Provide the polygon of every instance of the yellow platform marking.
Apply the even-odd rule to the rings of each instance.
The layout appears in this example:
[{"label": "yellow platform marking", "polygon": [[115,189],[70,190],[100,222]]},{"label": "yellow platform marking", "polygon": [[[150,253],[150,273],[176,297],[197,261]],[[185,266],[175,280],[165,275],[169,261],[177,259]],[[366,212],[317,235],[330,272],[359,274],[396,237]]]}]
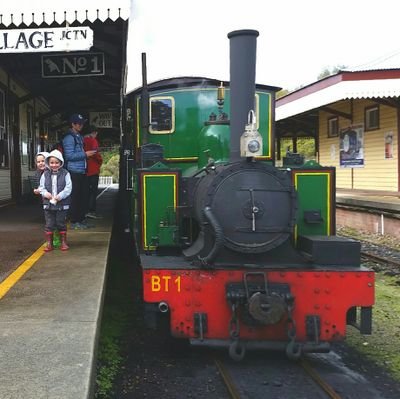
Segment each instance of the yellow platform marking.
[{"label": "yellow platform marking", "polygon": [[47,244],[43,244],[11,274],[2,282],[0,284],[0,299],[4,297],[6,294],[38,260],[44,253],[44,246]]}]

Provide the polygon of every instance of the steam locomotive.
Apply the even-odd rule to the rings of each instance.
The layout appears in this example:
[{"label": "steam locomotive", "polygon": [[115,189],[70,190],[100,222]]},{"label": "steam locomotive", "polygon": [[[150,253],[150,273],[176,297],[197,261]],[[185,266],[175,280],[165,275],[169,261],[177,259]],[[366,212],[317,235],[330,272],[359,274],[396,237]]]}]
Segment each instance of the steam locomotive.
[{"label": "steam locomotive", "polygon": [[147,84],[144,61],[143,86],[127,95],[128,129],[134,156],[127,159],[128,173],[132,173],[132,225],[142,273],[146,319],[149,325],[156,325],[161,315],[168,318],[171,336],[189,340],[191,344],[228,348],[231,358],[241,360],[248,349],[283,349],[290,358],[297,358],[307,352],[328,352],[331,342],[345,339],[347,324],[353,324],[364,334],[371,334],[372,306],[374,302],[374,273],[360,265],[360,243],[335,236],[335,169],[310,162],[289,168],[275,167],[274,151],[274,122],[275,94],[280,88],[255,83],[256,39],[259,33],[252,29],[229,32],[230,48],[230,82],[200,77],[178,77]]}]

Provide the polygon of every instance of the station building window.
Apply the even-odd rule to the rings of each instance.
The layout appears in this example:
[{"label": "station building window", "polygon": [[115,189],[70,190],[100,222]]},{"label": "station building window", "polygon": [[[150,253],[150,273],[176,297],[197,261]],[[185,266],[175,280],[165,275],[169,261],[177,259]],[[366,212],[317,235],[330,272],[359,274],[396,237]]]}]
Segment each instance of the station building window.
[{"label": "station building window", "polygon": [[154,97],[150,99],[150,127],[149,132],[153,134],[166,134],[174,132],[175,128],[175,103],[173,97]]},{"label": "station building window", "polygon": [[0,89],[0,168],[9,168],[9,155],[8,134],[6,128],[6,124],[5,101],[5,92]]},{"label": "station building window", "polygon": [[365,108],[365,130],[374,130],[379,128],[379,106],[375,106],[371,107]]},{"label": "station building window", "polygon": [[338,117],[332,117],[327,120],[328,124],[327,128],[328,132],[328,137],[337,137],[339,134],[339,124]]}]

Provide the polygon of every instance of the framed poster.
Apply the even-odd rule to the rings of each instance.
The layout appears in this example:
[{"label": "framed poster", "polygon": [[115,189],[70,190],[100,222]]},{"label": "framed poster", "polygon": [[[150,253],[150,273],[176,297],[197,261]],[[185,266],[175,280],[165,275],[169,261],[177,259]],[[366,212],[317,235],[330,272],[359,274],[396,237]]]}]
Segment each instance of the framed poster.
[{"label": "framed poster", "polygon": [[384,135],[384,158],[387,159],[392,159],[393,157],[393,132],[386,132]]},{"label": "framed poster", "polygon": [[355,168],[364,167],[364,130],[363,126],[360,125],[356,126],[350,126],[341,130],[340,133],[340,166],[344,168]]}]

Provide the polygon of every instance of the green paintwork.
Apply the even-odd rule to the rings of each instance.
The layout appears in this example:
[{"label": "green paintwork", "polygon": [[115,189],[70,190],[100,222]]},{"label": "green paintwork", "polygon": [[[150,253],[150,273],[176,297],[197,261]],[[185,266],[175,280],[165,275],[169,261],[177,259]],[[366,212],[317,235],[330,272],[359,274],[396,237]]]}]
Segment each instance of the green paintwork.
[{"label": "green paintwork", "polygon": [[313,169],[318,168],[322,168],[322,167],[319,163],[314,160],[307,160],[302,166],[303,169],[307,169],[308,168]]},{"label": "green paintwork", "polygon": [[198,142],[199,140],[199,154],[198,167],[201,168],[207,165],[212,158],[216,162],[227,162],[229,159],[229,148],[230,130],[230,126],[226,124],[205,125],[199,135]]},{"label": "green paintwork", "polygon": [[158,241],[157,246],[160,247],[169,247],[177,245],[176,240],[176,236],[178,231],[178,227],[175,225],[169,225],[167,226],[160,226],[159,228],[158,237]]},{"label": "green paintwork", "polygon": [[[211,112],[217,116],[223,112],[229,115],[230,109],[230,88],[225,88],[225,99],[222,109],[217,108],[217,86],[207,83],[200,86],[181,88],[150,90],[150,99],[157,97],[172,99],[174,127],[173,131],[169,133],[150,133],[147,129],[142,127],[140,121],[140,95],[136,96],[134,103],[135,109],[132,114],[136,116],[133,126],[135,133],[135,146],[139,147],[144,143],[156,143],[163,146],[164,156],[164,163],[157,163],[146,170],[161,173],[179,169],[183,176],[191,176],[200,168],[206,165],[211,156],[217,163],[229,161],[230,143],[229,145],[230,126],[218,124],[214,125],[205,124],[209,119]],[[165,246],[178,245],[177,238],[178,234],[173,211],[173,177],[167,177],[146,178],[145,194],[139,192],[137,182],[134,186],[134,191],[138,199],[143,194],[146,200],[146,210],[135,207],[135,231],[142,231],[142,220],[146,224],[143,232],[147,248],[142,249],[154,249],[159,246]],[[275,93],[261,86],[256,92],[256,110],[258,121],[258,130],[263,139],[263,156],[272,159],[272,122]]]},{"label": "green paintwork", "polygon": [[[297,174],[298,213],[297,214],[297,235],[330,235],[330,223],[329,218],[333,216],[328,214],[330,213],[329,205],[332,199],[328,197],[329,180],[329,175],[323,170],[310,172],[306,170],[303,171],[308,174],[303,175]],[[304,211],[320,210],[322,219],[323,219],[321,223],[306,223],[304,219]]]},{"label": "green paintwork", "polygon": [[170,175],[148,175],[146,174],[144,178],[145,180],[145,191],[143,194],[145,195],[146,233],[146,240],[147,246],[157,246],[161,244],[166,245],[172,245],[173,242],[171,233],[167,239],[165,230],[160,235],[160,228],[164,228],[168,226],[174,225],[175,221],[174,200],[174,176]]},{"label": "green paintwork", "polygon": [[[171,167],[175,168],[178,167],[184,170],[191,166],[191,164],[196,163],[201,151],[199,144],[199,137],[200,133],[205,126],[204,122],[208,121],[211,113],[219,114],[217,103],[217,87],[212,87],[208,88],[202,87],[201,88],[175,89],[164,91],[152,91],[150,97],[173,97],[175,104],[175,128],[173,132],[160,134],[147,133],[147,142],[152,143],[160,143],[164,148],[164,156],[169,162]],[[263,139],[263,155],[271,157],[271,131],[272,127],[271,114],[274,93],[270,92],[257,90],[258,106],[259,131]],[[225,140],[226,131],[230,130],[223,127],[223,131],[224,140],[219,151],[223,154],[229,153],[229,142]],[[222,111],[229,115],[230,103],[229,95],[230,89],[225,90],[226,95],[224,105]],[[141,126],[139,129],[139,144],[143,143],[143,138],[146,132]],[[193,156],[197,159],[184,163],[178,158],[192,158]],[[172,160],[177,157],[176,163]],[[135,102],[137,107],[138,102]]]}]

